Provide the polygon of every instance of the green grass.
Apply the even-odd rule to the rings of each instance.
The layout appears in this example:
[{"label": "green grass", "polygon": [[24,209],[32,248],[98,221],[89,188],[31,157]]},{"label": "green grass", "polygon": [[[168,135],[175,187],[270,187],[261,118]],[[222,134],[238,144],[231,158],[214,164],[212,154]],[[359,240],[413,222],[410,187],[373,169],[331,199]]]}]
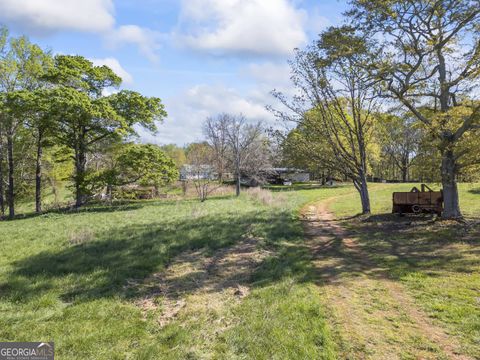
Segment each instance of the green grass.
[{"label": "green grass", "polygon": [[[202,204],[195,200],[133,202],[113,207],[94,206],[79,212],[53,213],[0,223],[0,341],[55,341],[58,359],[195,359],[199,358],[278,359],[300,358],[335,359],[338,346],[316,279],[309,252],[303,244],[304,236],[298,210],[306,203],[334,197],[333,209],[341,216],[354,215],[358,210],[358,198],[353,187],[306,189],[300,186],[289,192],[281,187],[275,188],[275,204],[266,204],[246,196],[213,198]],[[404,283],[430,315],[462,337],[469,354],[478,354],[479,315],[478,296],[480,289],[477,239],[466,240],[472,233],[456,238],[457,230],[446,227],[432,233],[420,226],[416,235],[403,230],[396,233],[373,223],[348,222],[348,226],[357,232],[362,246],[371,253],[374,260],[389,267],[392,277]],[[143,295],[140,290],[127,286],[131,281],[138,282],[163,270],[177,256],[190,250],[201,249],[210,254],[239,242],[245,234],[260,239],[259,245],[271,253],[251,275],[251,293],[241,301],[227,301],[223,306],[185,311],[164,328],[159,325],[156,311],[146,314],[135,303]],[[410,189],[410,185],[376,185],[371,186],[373,208],[376,213],[390,212],[392,189]],[[463,210],[470,216],[480,216],[480,186],[464,185],[461,193]],[[400,256],[393,251],[400,247],[405,255]]]},{"label": "green grass", "polygon": [[[392,213],[392,192],[410,191],[416,185],[419,189],[421,184],[378,184],[372,183],[368,185],[371,199],[372,214]],[[459,185],[461,209],[465,216],[470,217],[480,215],[480,184],[463,183]],[[331,208],[339,217],[345,217],[360,213],[361,209],[360,203],[357,199],[357,194],[350,194],[348,198],[341,198],[335,201],[331,204]],[[433,191],[437,191],[441,188],[441,184],[429,184]]]},{"label": "green grass", "polygon": [[235,309],[234,313],[240,320],[238,325],[224,334],[225,348],[230,350],[224,355],[241,354],[245,357],[253,359],[335,359],[335,345],[325,319],[326,314],[317,292],[314,286],[300,283],[291,278],[269,286],[258,289],[248,299]]},{"label": "green grass", "polygon": [[[476,358],[480,358],[480,232],[479,223],[467,225],[433,223],[426,221],[424,216],[400,218],[395,215],[387,215],[391,210],[391,191],[408,191],[412,185],[375,185],[370,186],[373,215],[368,221],[356,220],[345,220],[344,224],[353,232],[363,249],[376,264],[388,269],[391,278],[402,282],[416,299],[421,307],[439,324],[448,328],[448,332],[460,338],[465,352]],[[478,220],[480,213],[480,186],[476,184],[460,184],[460,194],[462,211],[467,217]],[[359,208],[356,202],[356,193],[338,198],[331,207],[339,217],[345,217],[358,212]]]},{"label": "green grass", "polygon": [[[64,206],[68,203],[73,202],[74,198],[72,191],[72,186],[70,182],[64,181],[66,182],[60,182],[57,186],[57,199],[55,199],[55,196],[51,187],[49,186],[44,187],[42,197],[42,205],[44,210],[55,208],[59,206]],[[35,210],[34,195],[32,192],[27,198],[17,202],[15,208],[16,214],[21,214],[30,213]]]},{"label": "green grass", "polygon": [[[59,358],[67,359],[157,358],[161,354],[168,356],[174,347],[178,358],[193,356],[212,356],[226,352],[243,353],[245,347],[251,350],[255,347],[256,336],[262,336],[262,327],[256,328],[257,333],[245,327],[252,325],[239,321],[229,332],[231,341],[223,343],[221,337],[215,337],[207,350],[202,350],[203,339],[198,335],[212,327],[210,320],[200,319],[190,325],[193,332],[175,323],[162,330],[154,318],[143,320],[142,311],[134,304],[140,295],[133,290],[124,288],[128,281],[142,279],[162,270],[177,255],[188,250],[204,248],[211,252],[238,242],[247,231],[263,239],[264,245],[277,249],[281,253],[286,244],[301,242],[303,234],[297,215],[298,208],[305,202],[330,195],[330,189],[312,192],[289,193],[281,206],[270,207],[248,198],[214,198],[202,204],[195,200],[183,201],[137,202],[115,207],[91,207],[77,213],[53,213],[0,223],[0,338],[5,341],[55,341]],[[268,324],[272,333],[279,332],[278,338],[266,339],[263,350],[266,358],[273,354],[291,354],[304,347],[308,354],[328,352],[322,344],[329,341],[310,341],[310,325],[315,324],[319,336],[326,332],[317,300],[312,296],[305,298],[308,288],[299,285],[298,289],[288,288],[292,295],[279,300],[278,307],[286,312],[285,316],[305,317],[305,323],[291,325],[295,332],[305,333],[305,343],[293,342],[290,336],[282,335],[284,321]],[[259,285],[247,302],[263,304],[259,311],[267,310],[269,296],[285,289],[285,281],[303,275],[306,266],[283,264],[289,260],[274,257],[257,280]],[[236,319],[245,310],[240,307],[230,314]],[[312,315],[315,308],[315,317],[306,317],[307,313]],[[350,191],[340,188],[338,192]]]}]

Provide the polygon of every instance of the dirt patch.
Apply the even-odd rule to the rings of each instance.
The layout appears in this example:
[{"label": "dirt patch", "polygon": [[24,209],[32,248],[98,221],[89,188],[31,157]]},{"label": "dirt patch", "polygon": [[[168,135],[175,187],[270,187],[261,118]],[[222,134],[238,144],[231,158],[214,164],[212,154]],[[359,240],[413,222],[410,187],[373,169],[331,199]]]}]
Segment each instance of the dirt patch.
[{"label": "dirt patch", "polygon": [[135,303],[144,311],[145,315],[152,311],[160,311],[158,321],[161,326],[165,326],[183,311],[195,311],[195,309],[219,309],[229,302],[240,300],[249,294],[250,290],[249,285],[250,276],[265,258],[269,255],[268,251],[259,248],[257,239],[251,238],[245,238],[237,244],[228,248],[219,250],[212,256],[208,256],[205,250],[192,251],[184,253],[178,256],[165,271],[152,275],[140,284],[136,284],[137,289],[144,295]]},{"label": "dirt patch", "polygon": [[401,359],[405,358],[424,359],[440,359],[444,358],[460,360],[472,359],[460,354],[458,341],[432,322],[430,318],[416,305],[414,300],[405,290],[401,284],[389,278],[387,270],[380,267],[372,261],[356,240],[345,230],[328,210],[328,201],[314,206],[306,207],[303,212],[305,231],[308,237],[307,243],[312,253],[312,258],[318,277],[319,290],[326,300],[326,305],[329,310],[331,326],[339,340],[342,358],[367,359]]}]

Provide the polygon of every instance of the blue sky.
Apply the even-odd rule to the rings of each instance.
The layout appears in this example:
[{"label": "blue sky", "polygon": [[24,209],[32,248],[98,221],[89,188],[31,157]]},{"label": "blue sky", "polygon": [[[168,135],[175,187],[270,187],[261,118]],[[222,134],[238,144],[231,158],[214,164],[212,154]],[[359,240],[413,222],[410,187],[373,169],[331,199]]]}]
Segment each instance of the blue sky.
[{"label": "blue sky", "polygon": [[275,88],[286,92],[290,90],[287,60],[291,57],[293,48],[306,46],[323,28],[340,23],[346,1],[338,0],[104,0],[0,0],[0,23],[7,25],[14,34],[26,34],[34,41],[56,53],[83,55],[96,63],[110,65],[124,80],[123,87],[161,98],[170,116],[159,127],[159,134],[153,135],[141,132],[142,141],[160,144],[173,143],[181,145],[202,139],[201,124],[205,118],[220,112],[242,113],[252,119],[272,123],[272,116],[265,109],[265,105],[275,103],[269,92]]}]

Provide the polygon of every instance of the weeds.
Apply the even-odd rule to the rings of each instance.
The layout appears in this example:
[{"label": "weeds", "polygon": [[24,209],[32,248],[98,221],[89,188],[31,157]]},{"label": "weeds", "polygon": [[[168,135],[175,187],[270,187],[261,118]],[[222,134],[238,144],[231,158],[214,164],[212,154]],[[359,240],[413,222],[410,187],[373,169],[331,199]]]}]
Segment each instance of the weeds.
[{"label": "weeds", "polygon": [[285,194],[275,194],[268,190],[257,187],[253,187],[255,188],[250,188],[245,191],[246,196],[253,201],[269,207],[280,207],[286,204],[287,198]]},{"label": "weeds", "polygon": [[86,228],[84,229],[76,230],[71,232],[69,235],[69,244],[74,245],[81,245],[89,242],[93,240],[94,238],[94,234],[93,230]]}]

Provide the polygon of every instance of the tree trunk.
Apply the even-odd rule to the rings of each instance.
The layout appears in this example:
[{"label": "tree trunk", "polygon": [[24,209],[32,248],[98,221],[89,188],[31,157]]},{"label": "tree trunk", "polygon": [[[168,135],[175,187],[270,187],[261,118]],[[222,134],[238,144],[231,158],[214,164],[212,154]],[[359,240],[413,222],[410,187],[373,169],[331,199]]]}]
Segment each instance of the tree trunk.
[{"label": "tree trunk", "polygon": [[3,140],[1,130],[0,131],[0,216],[4,216],[5,212],[4,188],[3,163],[4,158],[3,151]]},{"label": "tree trunk", "polygon": [[224,180],[224,167],[222,162],[219,162],[218,167],[218,182],[222,184]]},{"label": "tree trunk", "polygon": [[408,168],[406,167],[402,167],[402,182],[405,183],[408,181]]},{"label": "tree trunk", "polygon": [[361,174],[359,179],[358,182],[355,182],[355,186],[359,193],[361,201],[362,210],[362,214],[370,214],[371,212],[371,208],[369,195],[368,186],[365,174]]},{"label": "tree trunk", "polygon": [[15,202],[14,179],[14,169],[13,146],[13,137],[10,132],[7,136],[7,143],[8,177],[8,195],[9,217],[11,219],[13,219],[15,215]]},{"label": "tree trunk", "polygon": [[240,158],[238,154],[236,156],[236,195],[237,197],[240,196],[241,190],[241,179],[240,162]]},{"label": "tree trunk", "polygon": [[407,156],[403,158],[402,162],[402,166],[401,170],[402,174],[402,182],[405,183],[409,180],[408,177],[409,164],[409,160],[408,156]]},{"label": "tree trunk", "polygon": [[240,196],[241,190],[241,177],[239,172],[237,172],[236,177],[236,195],[237,197]]},{"label": "tree trunk", "polygon": [[48,178],[48,180],[52,189],[52,190],[54,197],[54,204],[57,205],[58,205],[59,200],[58,197],[58,191],[56,183],[52,178]]},{"label": "tree trunk", "polygon": [[362,181],[362,183],[360,186],[360,194],[362,206],[362,214],[370,214],[371,212],[371,208],[369,196],[368,186],[366,181]]},{"label": "tree trunk", "polygon": [[86,164],[86,154],[84,141],[83,136],[79,141],[78,145],[76,149],[75,158],[75,171],[76,169],[75,178],[75,182],[76,202],[75,206],[78,208],[85,204],[87,199],[87,196],[85,192],[85,186]]},{"label": "tree trunk", "polygon": [[182,183],[182,190],[183,196],[186,196],[188,188],[188,185],[187,180],[183,180]]},{"label": "tree trunk", "polygon": [[444,211],[442,215],[443,219],[458,219],[462,218],[462,214],[460,210],[458,189],[457,185],[456,178],[457,167],[455,157],[451,150],[448,150],[443,153],[441,170],[443,191],[444,203]]},{"label": "tree trunk", "polygon": [[36,167],[35,182],[35,205],[36,213],[42,213],[42,163],[43,147],[42,149],[43,134],[42,130],[38,130],[37,149]]},{"label": "tree trunk", "polygon": [[113,204],[113,184],[107,184],[106,189],[106,200],[111,204]]},{"label": "tree trunk", "polygon": [[80,207],[86,203],[86,197],[84,189],[85,173],[85,154],[77,154],[76,165],[75,185],[76,195],[76,207]]}]

